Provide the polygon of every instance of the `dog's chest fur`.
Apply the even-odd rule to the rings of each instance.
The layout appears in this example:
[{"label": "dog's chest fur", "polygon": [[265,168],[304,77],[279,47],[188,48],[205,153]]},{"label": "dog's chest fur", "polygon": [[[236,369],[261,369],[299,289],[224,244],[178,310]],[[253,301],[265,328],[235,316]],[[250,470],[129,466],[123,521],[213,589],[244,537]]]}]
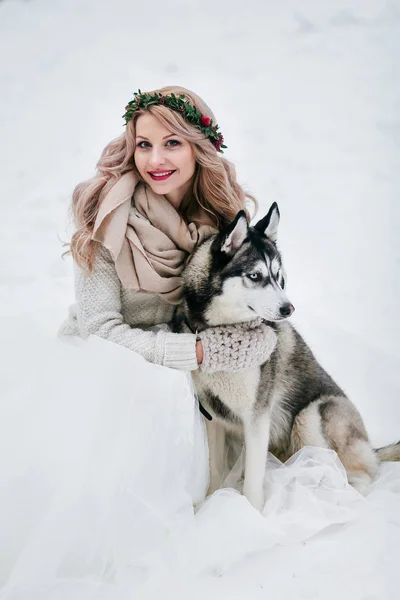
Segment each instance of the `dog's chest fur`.
[{"label": "dog's chest fur", "polygon": [[192,374],[196,388],[202,403],[217,417],[233,422],[240,421],[243,415],[253,410],[257,398],[261,372],[259,367],[239,372],[228,372],[204,373],[200,370]]}]

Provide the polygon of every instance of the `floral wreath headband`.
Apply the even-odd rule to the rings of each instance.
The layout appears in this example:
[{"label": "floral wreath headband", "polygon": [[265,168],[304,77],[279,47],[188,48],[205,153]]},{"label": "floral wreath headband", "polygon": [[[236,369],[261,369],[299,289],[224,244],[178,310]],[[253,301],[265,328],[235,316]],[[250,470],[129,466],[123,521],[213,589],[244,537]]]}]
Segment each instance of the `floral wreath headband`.
[{"label": "floral wreath headband", "polygon": [[126,124],[133,118],[134,113],[142,109],[146,110],[153,105],[162,105],[181,114],[186,121],[200,129],[205,136],[210,140],[218,152],[224,153],[222,149],[227,147],[224,143],[223,135],[218,130],[219,128],[217,124],[213,125],[213,120],[209,117],[204,115],[187,101],[183,94],[177,97],[175,94],[165,95],[156,92],[154,95],[143,93],[139,90],[133,94],[134,97],[125,108],[126,112],[123,116],[125,120]]}]

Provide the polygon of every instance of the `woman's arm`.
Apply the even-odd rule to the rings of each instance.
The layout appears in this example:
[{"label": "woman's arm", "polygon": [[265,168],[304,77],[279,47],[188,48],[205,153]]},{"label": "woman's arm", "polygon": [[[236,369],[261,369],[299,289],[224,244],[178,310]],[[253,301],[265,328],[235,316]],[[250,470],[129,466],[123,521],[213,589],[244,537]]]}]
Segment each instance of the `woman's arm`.
[{"label": "woman's arm", "polygon": [[77,268],[76,283],[77,315],[79,329],[82,336],[96,335],[102,338],[126,347],[138,353],[151,362],[173,368],[185,370],[196,370],[198,366],[196,340],[196,335],[189,333],[178,334],[164,331],[147,331],[137,328],[133,328],[125,322],[121,310],[121,285],[112,258],[107,250],[100,248],[92,271],[89,275]]}]

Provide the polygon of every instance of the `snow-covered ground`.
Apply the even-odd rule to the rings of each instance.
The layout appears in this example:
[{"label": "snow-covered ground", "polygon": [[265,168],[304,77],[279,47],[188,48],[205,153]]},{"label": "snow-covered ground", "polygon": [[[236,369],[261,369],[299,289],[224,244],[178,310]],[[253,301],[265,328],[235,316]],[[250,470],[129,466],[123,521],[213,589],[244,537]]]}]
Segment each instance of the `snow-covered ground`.
[{"label": "snow-covered ground", "polygon": [[[0,318],[5,327],[11,318],[34,323],[47,332],[55,331],[73,298],[71,258],[61,259],[63,241],[69,240],[68,207],[74,185],[92,174],[103,146],[122,131],[123,108],[135,89],[146,90],[177,83],[197,91],[213,108],[228,146],[227,157],[235,162],[239,180],[259,199],[261,215],[276,200],[282,213],[280,243],[288,276],[288,293],[296,309],[295,322],[322,362],[360,408],[375,445],[389,443],[400,438],[400,321],[397,310],[400,304],[400,3],[396,0],[246,0],[178,0],[143,2],[136,0],[0,0],[0,193],[2,213],[0,220]],[[221,577],[200,582],[190,598],[205,596],[212,598],[354,598],[376,559],[370,548],[348,574],[345,565],[359,551],[356,528],[336,540],[332,531],[326,537],[317,536],[299,551],[295,545],[252,556]],[[400,546],[398,527],[380,528],[377,518],[371,545],[384,555],[386,567]],[[376,578],[365,599],[396,598],[392,589],[399,576],[387,579],[383,583]],[[281,565],[297,563],[297,572]],[[4,343],[2,364],[8,352]]]}]

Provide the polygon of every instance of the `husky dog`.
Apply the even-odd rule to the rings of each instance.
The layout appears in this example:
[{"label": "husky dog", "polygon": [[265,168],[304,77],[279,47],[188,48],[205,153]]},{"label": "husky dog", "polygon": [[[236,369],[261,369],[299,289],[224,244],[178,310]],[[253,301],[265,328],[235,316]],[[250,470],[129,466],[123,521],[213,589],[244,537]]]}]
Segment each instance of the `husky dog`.
[{"label": "husky dog", "polygon": [[308,346],[293,326],[286,321],[294,309],[286,294],[286,276],[276,244],[279,219],[278,205],[274,203],[266,216],[253,227],[249,226],[245,213],[241,211],[226,229],[203,242],[191,256],[183,272],[184,300],[178,310],[174,323],[175,331],[201,331],[208,327],[250,321],[259,316],[273,328],[277,337],[277,345],[268,361],[260,367],[234,372],[207,373],[200,369],[192,374],[202,407],[211,419],[207,423],[210,454],[210,494],[221,486],[225,452],[226,432],[245,439],[245,468],[243,493],[256,508],[261,509],[264,504],[263,482],[268,450],[284,461],[305,445],[335,449],[346,470],[349,482],[360,491],[365,491],[377,473],[380,460],[400,460],[400,443],[376,450],[371,447],[361,416],[353,404],[317,361]]}]

